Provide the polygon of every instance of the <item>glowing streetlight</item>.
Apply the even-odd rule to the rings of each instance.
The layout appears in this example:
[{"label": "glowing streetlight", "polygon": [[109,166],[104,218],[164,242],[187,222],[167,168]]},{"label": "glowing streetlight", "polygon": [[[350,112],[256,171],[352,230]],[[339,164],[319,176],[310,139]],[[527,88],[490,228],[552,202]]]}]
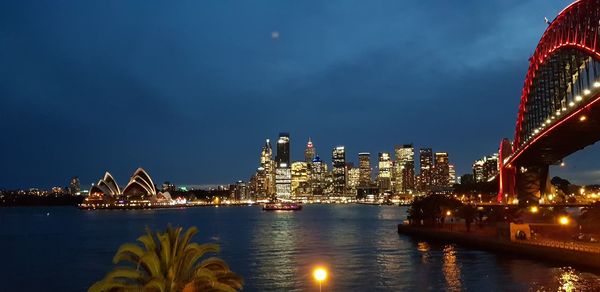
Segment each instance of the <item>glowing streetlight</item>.
[{"label": "glowing streetlight", "polygon": [[322,282],[326,280],[328,273],[326,269],[322,267],[317,267],[313,272],[313,276],[319,283],[319,291],[321,291],[322,286]]},{"label": "glowing streetlight", "polygon": [[585,115],[581,115],[583,116],[580,116],[579,120],[582,122],[588,119],[587,118]]},{"label": "glowing streetlight", "polygon": [[452,213],[449,209],[446,213],[446,216],[451,216],[452,214]]},{"label": "glowing streetlight", "polygon": [[537,206],[533,206],[530,208],[530,212],[534,214],[537,213],[538,213],[539,210]]},{"label": "glowing streetlight", "polygon": [[568,225],[570,221],[568,217],[566,216],[561,216],[559,219],[559,223],[562,225]]}]

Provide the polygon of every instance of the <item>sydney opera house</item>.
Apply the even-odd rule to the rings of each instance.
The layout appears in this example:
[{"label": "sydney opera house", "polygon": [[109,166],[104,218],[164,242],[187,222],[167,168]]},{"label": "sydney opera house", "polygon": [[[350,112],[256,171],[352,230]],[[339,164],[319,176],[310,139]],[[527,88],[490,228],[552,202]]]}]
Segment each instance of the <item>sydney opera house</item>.
[{"label": "sydney opera house", "polygon": [[127,185],[123,189],[119,186],[113,176],[108,171],[96,184],[92,186],[89,192],[89,196],[85,200],[79,207],[87,209],[121,207],[135,207],[142,208],[146,207],[171,205],[175,203],[168,192],[163,193],[157,192],[155,185],[147,172],[143,168],[138,168],[131,177]]}]

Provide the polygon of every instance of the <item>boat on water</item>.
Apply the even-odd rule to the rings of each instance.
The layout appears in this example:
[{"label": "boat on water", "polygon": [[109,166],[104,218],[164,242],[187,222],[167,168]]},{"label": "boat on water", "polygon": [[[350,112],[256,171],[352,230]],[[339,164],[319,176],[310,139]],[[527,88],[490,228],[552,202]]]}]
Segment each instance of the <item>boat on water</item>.
[{"label": "boat on water", "polygon": [[270,202],[263,205],[263,210],[268,211],[298,211],[302,209],[302,205],[292,202]]}]

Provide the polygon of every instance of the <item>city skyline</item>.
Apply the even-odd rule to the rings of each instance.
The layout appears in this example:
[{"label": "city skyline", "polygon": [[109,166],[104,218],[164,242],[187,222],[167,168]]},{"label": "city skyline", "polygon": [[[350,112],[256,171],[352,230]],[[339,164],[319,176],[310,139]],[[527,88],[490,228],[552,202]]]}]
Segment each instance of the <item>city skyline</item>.
[{"label": "city skyline", "polygon": [[[341,9],[326,3],[291,5],[287,2],[265,5],[240,4],[237,16],[211,16],[230,7],[222,3],[193,3],[164,6],[155,2],[135,16],[136,26],[118,10],[136,8],[133,3],[121,3],[115,7],[86,7],[78,3],[26,9],[19,3],[0,3],[3,44],[0,48],[3,64],[0,106],[6,111],[0,118],[0,128],[9,139],[0,148],[5,157],[0,177],[0,188],[45,187],[68,184],[70,178],[77,175],[84,186],[109,169],[120,178],[139,166],[149,169],[157,179],[183,184],[219,184],[247,178],[256,168],[256,148],[263,144],[263,136],[275,136],[279,130],[291,131],[296,139],[319,141],[321,158],[329,161],[326,149],[343,144],[348,153],[393,151],[393,145],[411,142],[451,153],[457,176],[468,172],[475,159],[496,151],[502,137],[512,138],[517,107],[529,56],[546,26],[542,17],[556,15],[569,1],[546,2],[542,1],[502,1],[485,3],[473,2],[457,8],[445,3],[385,3],[377,7],[362,2]],[[593,147],[566,159],[567,179],[589,183],[598,181],[597,150]],[[427,26],[417,33],[408,29],[431,19],[446,24]],[[98,135],[112,128],[110,142],[98,142]],[[300,144],[291,150],[292,160],[302,160]],[[147,46],[136,46],[129,39],[145,39]],[[243,21],[258,18],[264,19],[247,28]],[[169,17],[171,12],[181,16],[177,21]],[[114,20],[108,25],[102,20],[109,17]],[[303,21],[312,14],[313,23]],[[445,50],[438,50],[439,43],[444,43]],[[163,32],[155,26],[169,28]],[[401,70],[410,67],[417,72]],[[420,76],[434,77],[425,81]]]}]

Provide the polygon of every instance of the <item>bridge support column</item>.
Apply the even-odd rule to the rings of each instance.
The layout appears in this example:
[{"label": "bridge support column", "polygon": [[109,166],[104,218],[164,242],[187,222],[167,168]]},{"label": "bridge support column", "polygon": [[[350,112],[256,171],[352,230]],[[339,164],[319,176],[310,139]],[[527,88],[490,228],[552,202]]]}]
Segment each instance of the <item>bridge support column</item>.
[{"label": "bridge support column", "polygon": [[550,190],[548,177],[549,171],[549,165],[531,165],[533,166],[522,167],[517,170],[516,181],[517,193],[520,206],[521,205],[537,204],[542,196]]}]

